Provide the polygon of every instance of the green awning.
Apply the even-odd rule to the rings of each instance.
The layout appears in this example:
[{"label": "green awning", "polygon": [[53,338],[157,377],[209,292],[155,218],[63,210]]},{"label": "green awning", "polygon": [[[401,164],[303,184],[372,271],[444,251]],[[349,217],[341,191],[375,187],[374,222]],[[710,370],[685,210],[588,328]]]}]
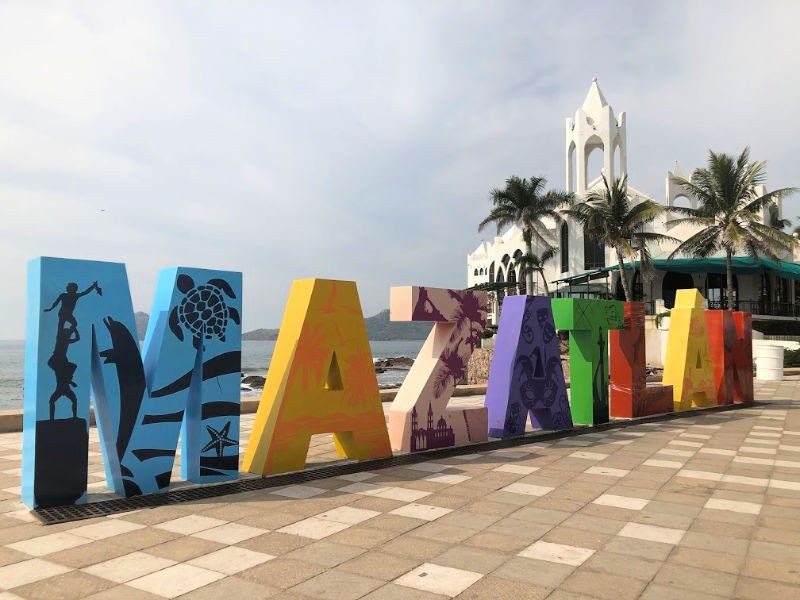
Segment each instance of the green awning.
[{"label": "green awning", "polygon": [[[739,256],[732,259],[733,274],[759,274],[769,271],[780,277],[796,280],[800,280],[800,264],[784,261],[778,261],[765,257],[756,258]],[[679,273],[711,273],[726,274],[726,260],[723,256],[703,259],[697,258],[655,259],[652,262],[654,268],[661,271],[671,271]],[[613,265],[556,280],[552,283],[575,283],[589,281],[605,276],[609,271],[618,271],[618,265]],[[625,263],[626,271],[632,268],[630,263]],[[639,268],[639,261],[635,261],[634,266]]]}]

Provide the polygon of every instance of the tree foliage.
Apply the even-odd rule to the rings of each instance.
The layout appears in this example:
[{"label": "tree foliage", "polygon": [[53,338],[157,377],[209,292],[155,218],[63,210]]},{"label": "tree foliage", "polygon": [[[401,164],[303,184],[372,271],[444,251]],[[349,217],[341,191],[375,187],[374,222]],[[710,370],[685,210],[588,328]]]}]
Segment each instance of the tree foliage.
[{"label": "tree foliage", "polygon": [[[521,178],[517,176],[511,176],[506,181],[505,189],[492,189],[490,194],[493,206],[489,214],[477,227],[480,232],[488,225],[494,223],[498,231],[515,224],[522,229],[527,256],[533,255],[533,243],[546,249],[552,247],[554,242],[543,220],[548,218],[559,224],[561,220],[559,209],[571,200],[573,194],[557,190],[545,191],[546,178],[542,177]],[[533,293],[533,271],[529,270],[526,275],[526,290],[529,295]]]},{"label": "tree foliage", "polygon": [[617,255],[619,271],[626,300],[631,301],[632,295],[624,267],[626,259],[633,262],[638,252],[643,275],[652,276],[652,264],[649,244],[678,240],[662,234],[644,229],[666,210],[654,201],[646,199],[634,204],[628,193],[627,176],[609,182],[603,174],[603,189],[590,190],[579,202],[574,202],[570,209],[562,211],[581,224],[585,235],[590,235],[604,245],[613,249]]},{"label": "tree foliage", "polygon": [[766,161],[751,162],[749,148],[745,148],[738,157],[710,151],[706,168],[696,168],[690,178],[673,177],[672,181],[682,188],[684,192],[698,201],[698,208],[675,207],[671,209],[683,217],[668,222],[672,224],[688,223],[702,227],[699,231],[680,244],[671,254],[670,259],[678,254],[701,258],[709,257],[723,252],[726,257],[727,285],[727,297],[730,301],[733,297],[732,257],[737,254],[746,254],[757,259],[761,254],[780,262],[780,254],[790,253],[797,242],[793,237],[770,223],[762,223],[762,211],[798,190],[794,188],[783,188],[761,194],[758,187],[766,182]]}]

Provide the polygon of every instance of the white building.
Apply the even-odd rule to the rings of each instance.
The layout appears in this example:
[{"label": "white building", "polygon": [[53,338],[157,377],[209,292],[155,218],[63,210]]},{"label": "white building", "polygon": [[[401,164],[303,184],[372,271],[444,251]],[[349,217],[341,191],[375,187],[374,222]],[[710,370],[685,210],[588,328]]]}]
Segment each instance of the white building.
[{"label": "white building", "polygon": [[[579,195],[602,184],[601,173],[617,178],[627,175],[627,129],[625,112],[616,116],[594,79],[582,105],[572,118],[566,118],[565,137],[566,190]],[[609,248],[601,247],[585,236],[579,224],[568,218],[559,226],[549,223],[552,240],[560,252],[544,270],[552,296],[616,298],[624,299],[615,253]],[[794,254],[780,257],[783,262],[777,263],[768,259],[757,261],[745,256],[735,257],[735,308],[753,313],[755,321],[800,320],[800,310],[794,301],[800,299],[800,253],[796,250]],[[691,287],[699,289],[712,308],[720,307],[726,293],[725,256],[705,260],[677,257],[671,261],[666,260],[675,245],[650,246],[656,272],[652,281],[644,281],[637,269],[634,273],[631,289],[635,299],[646,302],[648,314],[656,314],[673,306],[676,289]],[[497,282],[518,282],[518,287],[496,293],[495,307],[489,317],[492,324],[497,322],[497,307],[505,293],[525,293],[524,278],[520,276],[517,260],[524,252],[521,229],[513,226],[489,242],[482,242],[467,258],[467,286]],[[683,241],[699,230],[693,225],[666,225],[675,216],[666,211],[651,227],[655,230]],[[664,206],[694,206],[693,200],[687,198],[669,179],[674,175],[681,175],[676,165],[673,171],[667,171]],[[651,198],[628,183],[628,194],[634,199]],[[544,288],[538,275],[535,279],[535,294],[544,294]],[[761,216],[763,222],[769,222],[769,212],[766,208]],[[777,205],[777,217],[781,218],[782,206]],[[596,163],[598,172],[588,172]],[[597,163],[595,153],[603,158]]]}]

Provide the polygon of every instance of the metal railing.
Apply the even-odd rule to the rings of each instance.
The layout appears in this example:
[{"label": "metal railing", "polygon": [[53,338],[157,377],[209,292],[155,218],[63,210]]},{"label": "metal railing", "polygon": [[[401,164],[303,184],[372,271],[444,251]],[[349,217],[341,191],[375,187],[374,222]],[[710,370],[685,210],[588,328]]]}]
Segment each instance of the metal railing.
[{"label": "metal railing", "polygon": [[[791,303],[785,303],[762,301],[734,301],[732,310],[739,311],[749,312],[754,315],[767,316],[800,317],[800,305],[796,305]],[[708,301],[708,309],[727,309],[728,302],[724,300],[720,301]]]}]

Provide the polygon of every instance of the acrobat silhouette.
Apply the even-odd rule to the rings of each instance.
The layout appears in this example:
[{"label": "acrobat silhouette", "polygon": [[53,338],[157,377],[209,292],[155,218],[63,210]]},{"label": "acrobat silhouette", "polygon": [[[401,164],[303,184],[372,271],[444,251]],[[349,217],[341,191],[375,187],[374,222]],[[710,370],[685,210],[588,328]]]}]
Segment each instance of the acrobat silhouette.
[{"label": "acrobat silhouette", "polygon": [[98,295],[102,296],[102,291],[96,280],[90,287],[81,292],[78,292],[78,285],[73,282],[68,283],[65,291],[58,296],[50,308],[44,309],[44,312],[51,312],[60,302],[61,306],[58,313],[59,320],[58,327],[59,333],[64,327],[68,322],[77,332],[77,322],[73,314],[75,308],[79,299],[88,294],[93,290],[97,291]]},{"label": "acrobat silhouette", "polygon": [[72,389],[77,384],[72,380],[78,365],[69,361],[67,354],[69,345],[78,341],[79,335],[76,327],[59,328],[53,353],[46,364],[54,371],[56,382],[56,387],[49,400],[50,421],[55,419],[55,402],[63,396],[68,398],[72,404],[72,412],[73,418],[77,418],[77,398]]},{"label": "acrobat silhouette", "polygon": [[56,380],[56,386],[49,400],[50,410],[50,421],[55,419],[55,404],[62,396],[68,398],[72,404],[72,417],[77,419],[77,398],[72,389],[77,386],[73,379],[77,367],[75,363],[69,361],[67,354],[70,345],[80,340],[77,321],[73,313],[79,299],[94,290],[101,296],[103,292],[96,281],[82,292],[78,292],[78,285],[73,282],[68,283],[65,291],[58,296],[51,306],[43,311],[48,313],[60,304],[55,344],[52,355],[48,360],[48,365],[54,372]]}]

